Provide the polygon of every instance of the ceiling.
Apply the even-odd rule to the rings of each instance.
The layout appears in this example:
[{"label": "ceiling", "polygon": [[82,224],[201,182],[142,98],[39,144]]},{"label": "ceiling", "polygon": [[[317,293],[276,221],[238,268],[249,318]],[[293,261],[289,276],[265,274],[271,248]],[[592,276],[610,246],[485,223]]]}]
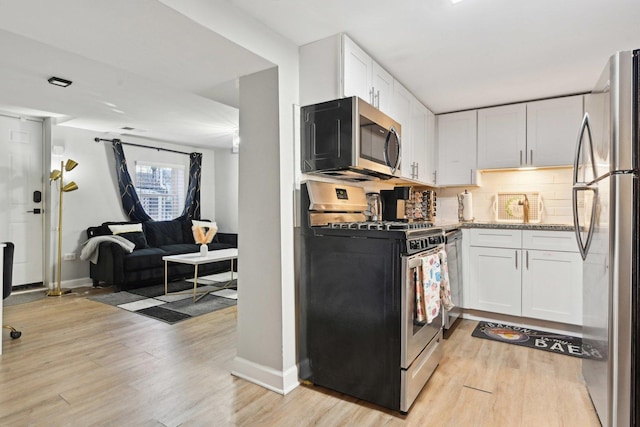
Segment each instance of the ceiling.
[{"label": "ceiling", "polygon": [[[230,146],[233,130],[238,127],[237,78],[274,65],[197,24],[156,0],[56,0],[0,0],[0,110],[26,115],[54,117],[58,124],[94,130],[99,134],[134,135],[203,147]],[[589,91],[610,55],[617,50],[640,48],[640,2],[636,0],[466,0],[454,5],[448,0],[348,0],[226,0],[299,45],[344,31],[435,113],[440,113]],[[74,81],[66,90],[48,84],[45,79],[54,75]]]},{"label": "ceiling", "polygon": [[450,0],[322,0],[310,1],[288,0],[232,0],[232,2],[297,44],[301,45],[344,31],[362,48],[434,112],[439,113],[586,92],[592,88],[611,54],[616,51],[640,48],[640,0],[464,0],[454,5]]},{"label": "ceiling", "polygon": [[[59,125],[95,130],[98,135],[132,135],[203,147],[231,147],[233,131],[238,128],[237,79],[241,76],[272,67],[273,64],[199,25],[156,0],[58,0],[54,2],[43,0],[10,1],[0,0],[0,105],[0,110],[31,116],[54,117]],[[51,75],[70,80],[74,83],[66,89],[51,85],[46,81]],[[136,130],[122,130],[125,126]]]}]

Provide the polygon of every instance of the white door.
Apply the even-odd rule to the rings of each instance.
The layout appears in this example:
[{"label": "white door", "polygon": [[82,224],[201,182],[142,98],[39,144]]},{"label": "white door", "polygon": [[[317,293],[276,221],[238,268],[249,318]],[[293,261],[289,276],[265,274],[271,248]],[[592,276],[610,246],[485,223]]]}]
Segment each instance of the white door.
[{"label": "white door", "polygon": [[37,191],[42,201],[43,177],[43,122],[0,116],[0,171],[0,186],[3,199],[0,209],[0,241],[9,241],[14,243],[13,286],[17,285],[43,282],[43,202],[38,200]]}]

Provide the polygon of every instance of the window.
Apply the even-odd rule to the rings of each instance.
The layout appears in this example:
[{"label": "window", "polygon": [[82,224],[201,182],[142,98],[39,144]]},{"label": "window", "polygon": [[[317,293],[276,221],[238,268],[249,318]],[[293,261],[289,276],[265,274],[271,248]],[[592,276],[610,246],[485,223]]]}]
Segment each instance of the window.
[{"label": "window", "polygon": [[135,181],[135,186],[142,205],[148,215],[157,221],[173,219],[181,215],[184,208],[185,198],[185,167],[180,165],[172,165],[144,162],[136,162]]}]

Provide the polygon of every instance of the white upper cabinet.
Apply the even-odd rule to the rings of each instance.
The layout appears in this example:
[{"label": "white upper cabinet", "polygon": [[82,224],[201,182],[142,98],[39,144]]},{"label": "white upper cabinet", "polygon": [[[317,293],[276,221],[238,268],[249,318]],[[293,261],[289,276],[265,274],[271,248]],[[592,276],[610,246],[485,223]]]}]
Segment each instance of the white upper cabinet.
[{"label": "white upper cabinet", "polygon": [[583,95],[551,99],[527,103],[527,138],[528,160],[529,166],[555,166],[572,165],[575,152],[576,141],[583,114]]},{"label": "white upper cabinet", "polygon": [[412,179],[433,186],[435,185],[435,115],[415,98],[413,98],[411,110],[411,130],[413,154],[412,160],[413,165],[412,172],[413,172]]},{"label": "white upper cabinet", "polygon": [[339,34],[304,45],[299,48],[300,102],[303,106],[345,97],[358,96],[383,112],[390,115],[394,78],[352,40],[344,34]]},{"label": "white upper cabinet", "polygon": [[394,81],[392,89],[392,95],[388,115],[401,125],[401,170],[403,178],[413,179],[413,141],[411,133],[411,116],[412,94],[403,86],[398,81]]},{"label": "white upper cabinet", "polygon": [[505,106],[486,108],[478,110],[478,169],[517,167],[524,166],[526,161],[527,125],[526,121],[527,115],[525,104],[514,104]]},{"label": "white upper cabinet", "polygon": [[436,173],[436,184],[440,186],[477,185],[477,146],[476,142],[477,126],[477,110],[467,111],[438,115],[437,120],[437,151],[438,165]]},{"label": "white upper cabinet", "polygon": [[372,105],[384,112],[388,113],[391,104],[393,87],[395,82],[391,74],[390,74],[374,61],[372,61],[372,87],[371,91],[373,98]]},{"label": "white upper cabinet", "polygon": [[577,134],[583,116],[583,96],[579,95],[482,109],[478,109],[478,169],[560,166],[571,165],[573,161]]},{"label": "white upper cabinet", "polygon": [[358,96],[373,105],[373,85],[372,81],[373,71],[373,62],[370,56],[368,55],[348,37],[343,36],[343,53],[344,57],[343,68],[343,96]]},{"label": "white upper cabinet", "polygon": [[343,88],[344,96],[357,96],[365,100],[375,107],[384,112],[390,114],[394,81],[393,77],[377,63],[353,41],[344,34],[342,40],[343,58]]}]

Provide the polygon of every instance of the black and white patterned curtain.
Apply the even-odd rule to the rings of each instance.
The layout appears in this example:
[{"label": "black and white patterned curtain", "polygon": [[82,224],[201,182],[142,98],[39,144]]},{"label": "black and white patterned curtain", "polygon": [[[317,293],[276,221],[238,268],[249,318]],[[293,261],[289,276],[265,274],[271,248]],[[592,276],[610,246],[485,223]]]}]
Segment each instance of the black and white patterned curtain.
[{"label": "black and white patterned curtain", "polygon": [[120,140],[114,139],[112,143],[116,162],[116,169],[122,206],[131,221],[151,221],[153,220],[145,211],[141,203],[131,179],[127,166],[122,144]]},{"label": "black and white patterned curtain", "polygon": [[201,177],[202,153],[189,153],[190,161],[189,182],[185,202],[185,206],[182,215],[176,219],[193,219],[200,220],[200,189]]},{"label": "black and white patterned curtain", "polygon": [[[112,142],[116,163],[116,169],[122,206],[131,221],[152,221],[153,219],[146,212],[140,201],[128,170],[121,140],[115,139]],[[189,181],[184,209],[181,215],[177,219],[179,220],[190,219],[200,220],[200,193],[202,153],[189,153],[190,160]]]}]

